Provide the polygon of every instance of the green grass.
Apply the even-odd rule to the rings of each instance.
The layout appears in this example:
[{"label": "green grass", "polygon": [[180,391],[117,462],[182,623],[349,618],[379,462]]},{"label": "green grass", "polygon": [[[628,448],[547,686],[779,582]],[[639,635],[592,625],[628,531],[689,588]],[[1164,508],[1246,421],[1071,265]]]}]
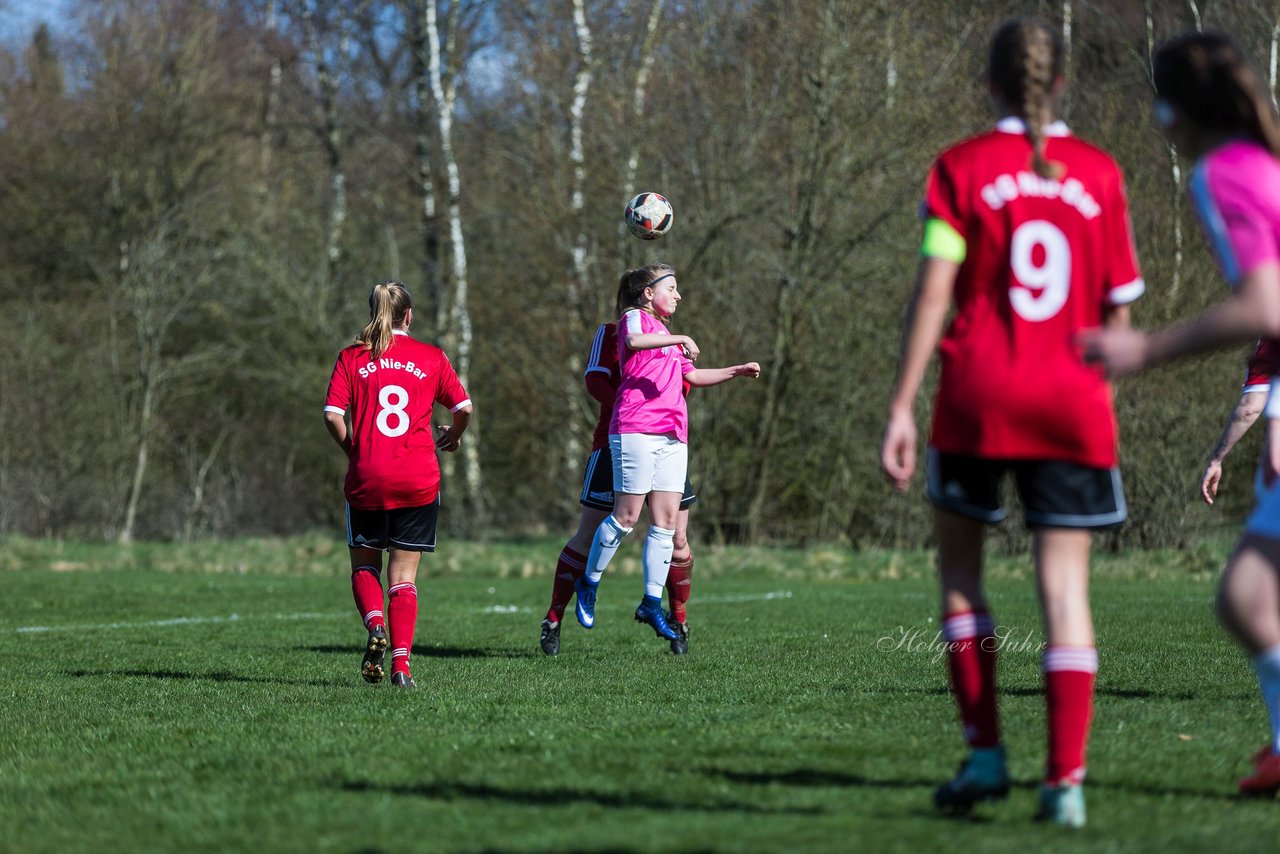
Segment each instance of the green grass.
[{"label": "green grass", "polygon": [[[787,850],[958,850],[1272,850],[1280,834],[1280,805],[1233,798],[1247,756],[1265,739],[1265,715],[1248,664],[1213,623],[1208,606],[1221,547],[1188,554],[1099,557],[1093,590],[1102,661],[1087,788],[1091,823],[1075,834],[1030,823],[1043,756],[1043,706],[1036,650],[1015,648],[1001,660],[1002,710],[1016,786],[1007,802],[982,808],[968,821],[939,817],[929,807],[932,788],[951,774],[963,751],[942,665],[931,648],[886,650],[880,640],[917,627],[927,642],[936,630],[936,595],[925,553],[733,550],[700,553],[691,612],[691,655],[680,659],[629,617],[640,588],[635,574],[605,578],[595,630],[565,624],[562,656],[549,660],[535,650],[556,543],[450,547],[424,565],[414,663],[419,692],[364,685],[357,675],[362,634],[342,568],[342,551],[319,539],[126,548],[7,541],[0,627],[0,851]],[[1001,626],[1039,642],[1039,623],[1023,560],[1000,560],[992,565],[993,606]]]}]

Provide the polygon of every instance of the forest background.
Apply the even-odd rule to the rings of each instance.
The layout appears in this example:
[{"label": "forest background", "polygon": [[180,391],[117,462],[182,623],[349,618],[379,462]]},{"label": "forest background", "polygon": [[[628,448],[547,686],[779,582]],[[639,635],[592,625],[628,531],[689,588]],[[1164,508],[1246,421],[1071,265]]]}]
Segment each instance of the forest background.
[{"label": "forest background", "polygon": [[[1070,84],[1062,110],[1075,133],[1110,150],[1125,171],[1147,293],[1133,309],[1136,326],[1162,325],[1222,297],[1225,290],[1186,201],[1187,170],[1150,122],[1150,55],[1161,40],[1191,28],[1223,28],[1238,38],[1275,93],[1280,4],[1258,0],[994,2],[885,0],[63,0],[46,24],[5,32],[0,67],[0,534],[129,542],[341,530],[343,458],[323,429],[320,409],[334,358],[366,320],[372,283],[402,279],[415,297],[415,334],[446,348],[478,408],[464,452],[446,459],[444,528],[452,536],[486,537],[566,531],[572,523],[595,411],[580,378],[595,326],[611,317],[620,271],[660,259],[676,265],[685,299],[672,327],[695,337],[708,365],[760,360],[764,377],[692,395],[691,468],[700,496],[694,535],[711,541],[897,547],[924,545],[931,525],[920,491],[894,495],[879,475],[877,450],[920,238],[917,211],[929,162],[945,144],[988,127],[994,117],[981,79],[990,32],[1008,14],[1038,14],[1063,31]],[[1231,528],[1249,506],[1256,439],[1229,458],[1221,500],[1211,509],[1198,502],[1199,473],[1239,393],[1247,347],[1117,384],[1123,468],[1133,518],[1105,541],[1112,547],[1180,547]],[[675,204],[676,226],[661,242],[641,242],[621,230],[623,203],[640,189],[664,192]],[[1014,546],[1025,533],[1008,523],[999,542]]]}]

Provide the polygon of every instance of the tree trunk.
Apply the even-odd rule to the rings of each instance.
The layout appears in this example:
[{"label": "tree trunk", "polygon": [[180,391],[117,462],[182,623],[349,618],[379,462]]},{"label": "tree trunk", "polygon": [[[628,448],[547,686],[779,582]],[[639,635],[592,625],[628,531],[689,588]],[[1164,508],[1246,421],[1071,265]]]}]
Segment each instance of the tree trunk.
[{"label": "tree trunk", "polygon": [[117,538],[119,543],[128,544],[133,541],[139,504],[144,484],[149,454],[156,393],[155,366],[143,365],[143,392],[138,424],[139,440],[135,458],[134,472],[130,484],[123,523]]},{"label": "tree trunk", "polygon": [[203,508],[207,478],[231,430],[231,424],[226,424],[220,430],[207,455],[193,473],[192,492],[192,500],[184,521],[181,537],[183,542],[190,542],[194,536],[196,521]]},{"label": "tree trunk", "polygon": [[744,535],[749,542],[760,536],[763,517],[771,495],[773,450],[783,410],[782,405],[789,379],[796,319],[795,292],[808,276],[814,239],[814,216],[823,176],[823,145],[831,133],[832,98],[840,83],[836,78],[830,40],[837,30],[831,8],[825,9],[824,39],[815,56],[817,68],[810,73],[806,88],[811,101],[812,116],[802,162],[803,174],[799,177],[795,216],[786,231],[787,268],[780,279],[774,305],[775,335],[769,359],[764,364],[765,393],[748,480],[748,497]]},{"label": "tree trunk", "polygon": [[[270,195],[271,176],[274,142],[273,137],[278,118],[283,70],[281,60],[273,45],[265,45],[269,58],[269,66],[266,95],[263,102],[262,125],[259,137],[259,179],[257,192],[259,199],[259,217],[269,220],[271,216]],[[277,34],[277,22],[278,14],[276,0],[266,0],[266,14],[264,39],[273,39]]]},{"label": "tree trunk", "polygon": [[[1073,5],[1072,0],[1062,0],[1062,30],[1064,78],[1069,81],[1072,79],[1073,44],[1072,38],[1073,16]],[[1062,100],[1062,118],[1068,121],[1070,101],[1068,96],[1070,92],[1064,92]]]},{"label": "tree trunk", "polygon": [[432,337],[438,342],[447,323],[439,282],[440,247],[434,179],[431,156],[432,115],[429,70],[429,50],[426,29],[426,6],[432,0],[415,0],[412,8],[411,49],[414,72],[414,132],[417,175],[419,237],[421,244],[421,273],[423,289],[422,314],[433,322]]},{"label": "tree trunk", "polygon": [[[1174,304],[1180,288],[1184,241],[1182,226],[1181,210],[1183,193],[1181,184],[1182,178],[1181,169],[1176,148],[1172,143],[1166,143],[1166,148],[1170,163],[1170,172],[1173,199],[1172,208],[1172,216],[1174,251],[1173,256],[1173,268],[1167,292],[1170,305]],[[1147,68],[1149,80],[1154,92],[1154,77],[1153,62],[1156,45],[1153,14],[1151,0],[1144,0],[1145,25],[1147,56]],[[1199,13],[1193,1],[1191,7],[1199,27]]]},{"label": "tree trunk", "polygon": [[[630,123],[632,144],[627,156],[621,203],[625,203],[637,193],[636,185],[640,154],[640,125],[645,113],[647,102],[647,83],[654,60],[654,51],[664,0],[654,0],[641,44],[632,96]],[[618,257],[624,259],[632,257],[634,246],[623,219],[619,216],[619,250]],[[608,310],[608,296],[602,292],[597,299],[601,314]]]},{"label": "tree trunk", "polygon": [[[324,296],[334,279],[335,270],[341,258],[341,245],[347,213],[345,174],[342,152],[343,128],[337,102],[337,81],[326,55],[325,48],[317,29],[313,12],[308,9],[302,14],[308,43],[314,57],[321,112],[320,138],[326,154],[330,193],[329,215],[325,233],[323,274],[321,284],[321,296]],[[339,38],[339,54],[345,53],[348,37],[344,31]],[[317,309],[323,319],[325,299],[316,299]]]},{"label": "tree trunk", "polygon": [[[468,307],[468,272],[461,209],[461,180],[452,142],[452,125],[455,89],[452,83],[456,69],[450,69],[451,84],[446,91],[437,14],[434,1],[418,0],[425,9],[425,35],[429,51],[428,70],[435,108],[442,164],[445,170],[447,191],[447,211],[451,265],[448,323],[443,337],[446,351],[453,354],[456,373],[464,387],[468,387],[473,343],[472,325]],[[487,510],[484,493],[479,450],[481,440],[478,419],[473,419],[462,448],[469,525],[483,526]],[[450,2],[451,20],[456,28],[457,2]],[[456,50],[449,58],[450,62],[457,62]]]},{"label": "tree trunk", "polygon": [[[592,34],[587,21],[584,0],[573,0],[573,15],[576,38],[576,68],[570,112],[570,160],[572,167],[572,183],[570,214],[576,233],[571,252],[569,303],[577,307],[584,340],[589,329],[593,328],[603,314],[596,312],[598,287],[593,283],[590,270],[587,225],[585,218],[585,185],[587,176],[583,139],[584,116],[588,94],[593,79]],[[581,410],[583,362],[579,350],[573,349],[569,355],[564,374],[566,416],[565,424],[577,424]],[[562,465],[567,481],[572,483],[584,454],[585,446],[580,430],[563,430]]]}]

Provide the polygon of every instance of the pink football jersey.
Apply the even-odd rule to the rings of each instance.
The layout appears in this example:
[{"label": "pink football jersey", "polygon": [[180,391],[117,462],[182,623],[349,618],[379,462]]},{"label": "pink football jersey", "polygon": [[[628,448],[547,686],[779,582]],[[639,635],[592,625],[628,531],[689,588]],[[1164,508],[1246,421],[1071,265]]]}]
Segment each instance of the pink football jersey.
[{"label": "pink football jersey", "polygon": [[[1247,274],[1262,264],[1280,262],[1280,162],[1263,147],[1252,141],[1234,140],[1212,150],[1198,161],[1191,175],[1189,191],[1204,231],[1228,284],[1234,289]],[[1244,391],[1268,389],[1270,378],[1280,374],[1280,339],[1261,339],[1249,364]]]},{"label": "pink football jersey", "polygon": [[626,335],[638,333],[668,335],[665,325],[651,313],[638,309],[631,309],[624,313],[619,322],[617,347],[621,378],[609,430],[610,434],[639,433],[663,435],[674,434],[679,441],[688,443],[688,424],[687,409],[682,389],[682,377],[695,368],[677,344],[646,350],[632,350],[626,346]]}]

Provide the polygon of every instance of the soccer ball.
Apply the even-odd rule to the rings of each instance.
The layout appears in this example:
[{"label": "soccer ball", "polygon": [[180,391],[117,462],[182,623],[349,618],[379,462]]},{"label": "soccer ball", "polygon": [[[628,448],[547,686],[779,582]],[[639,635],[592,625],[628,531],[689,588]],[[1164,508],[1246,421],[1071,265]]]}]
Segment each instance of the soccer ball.
[{"label": "soccer ball", "polygon": [[653,240],[660,238],[669,231],[673,222],[673,208],[667,199],[658,193],[642,192],[629,201],[625,209],[625,222],[630,233],[642,239]]}]

